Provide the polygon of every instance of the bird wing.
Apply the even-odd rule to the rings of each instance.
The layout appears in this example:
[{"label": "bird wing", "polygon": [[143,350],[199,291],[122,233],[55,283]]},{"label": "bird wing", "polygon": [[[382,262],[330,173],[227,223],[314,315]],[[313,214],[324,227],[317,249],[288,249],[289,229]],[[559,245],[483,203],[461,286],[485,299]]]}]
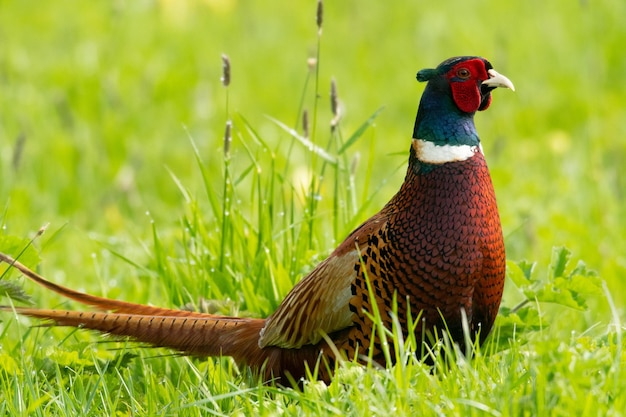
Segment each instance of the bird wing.
[{"label": "bird wing", "polygon": [[356,275],[356,269],[361,261],[362,254],[366,251],[370,236],[383,227],[386,222],[386,217],[381,211],[352,232],[336,250],[298,283],[285,298],[276,311],[268,318],[259,338],[259,347],[275,346],[294,349],[310,344],[317,344],[326,335],[351,327],[354,322],[354,314],[350,309],[350,301],[353,296],[352,288]]}]

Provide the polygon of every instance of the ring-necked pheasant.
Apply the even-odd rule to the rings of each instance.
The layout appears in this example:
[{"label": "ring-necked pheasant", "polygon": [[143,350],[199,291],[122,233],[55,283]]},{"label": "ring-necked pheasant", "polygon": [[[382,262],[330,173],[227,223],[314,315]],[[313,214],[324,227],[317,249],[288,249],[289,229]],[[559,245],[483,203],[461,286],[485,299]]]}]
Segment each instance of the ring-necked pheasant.
[{"label": "ring-necked pheasant", "polygon": [[[414,128],[407,173],[399,192],[376,214],[356,229],[331,254],[296,285],[273,314],[266,319],[227,317],[140,305],[88,295],[51,283],[8,256],[0,254],[0,260],[11,264],[37,283],[64,296],[107,312],[85,312],[50,310],[18,307],[18,313],[52,321],[58,325],[80,326],[199,356],[232,356],[236,362],[263,372],[265,376],[300,378],[322,358],[326,363],[333,364],[338,353],[348,358],[366,356],[373,349],[373,359],[384,364],[379,338],[372,336],[373,323],[370,317],[375,303],[385,326],[392,327],[392,299],[397,299],[397,318],[406,334],[408,312],[422,321],[416,326],[416,341],[427,341],[436,329],[439,335],[447,331],[455,342],[464,344],[462,316],[466,316],[471,336],[483,341],[490,331],[500,305],[505,275],[505,249],[493,187],[473,119],[475,111],[487,109],[491,102],[491,91],[497,87],[514,88],[510,80],[495,71],[486,59],[466,56],[448,59],[436,68],[418,71],[417,80],[428,82],[420,102]],[[331,377],[325,366],[321,366],[319,378],[327,380]]]}]

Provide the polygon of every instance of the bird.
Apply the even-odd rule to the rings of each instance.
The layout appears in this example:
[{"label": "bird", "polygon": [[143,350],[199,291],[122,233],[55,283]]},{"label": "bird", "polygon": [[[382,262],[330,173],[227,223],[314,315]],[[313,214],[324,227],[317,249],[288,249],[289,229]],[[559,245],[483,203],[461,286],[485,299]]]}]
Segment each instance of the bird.
[{"label": "bird", "polygon": [[150,306],[105,298],[76,291],[49,281],[8,255],[0,254],[0,261],[7,263],[38,284],[65,297],[91,307],[98,311],[73,311],[7,306],[1,309],[44,320],[53,325],[81,327],[198,357],[229,356],[240,366],[249,368],[267,381],[301,381],[317,369],[317,379],[330,383],[339,360],[373,361],[383,366],[397,359],[385,354],[374,316],[389,330],[398,322],[405,338],[412,331],[417,341],[431,346],[444,332],[456,344],[463,347],[468,336],[477,343],[482,343],[490,332],[499,309],[504,288],[506,253],[494,188],[474,122],[474,113],[488,109],[492,100],[491,92],[499,87],[515,90],[512,82],[494,69],[490,62],[479,56],[460,56],[445,60],[436,67],[418,71],[416,79],[426,84],[419,103],[409,151],[407,173],[399,190],[383,208],[351,232],[337,248],[298,282],[268,318],[234,317]]}]

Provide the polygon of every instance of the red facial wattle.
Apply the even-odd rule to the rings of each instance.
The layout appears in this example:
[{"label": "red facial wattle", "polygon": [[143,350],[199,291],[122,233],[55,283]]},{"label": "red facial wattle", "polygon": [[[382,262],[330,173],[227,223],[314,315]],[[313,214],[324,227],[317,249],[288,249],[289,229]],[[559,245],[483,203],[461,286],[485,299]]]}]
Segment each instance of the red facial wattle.
[{"label": "red facial wattle", "polygon": [[467,113],[471,113],[488,108],[491,102],[490,88],[483,95],[481,89],[481,83],[489,78],[484,61],[480,59],[473,59],[456,64],[446,75],[451,87],[452,95],[454,102],[460,110]]}]

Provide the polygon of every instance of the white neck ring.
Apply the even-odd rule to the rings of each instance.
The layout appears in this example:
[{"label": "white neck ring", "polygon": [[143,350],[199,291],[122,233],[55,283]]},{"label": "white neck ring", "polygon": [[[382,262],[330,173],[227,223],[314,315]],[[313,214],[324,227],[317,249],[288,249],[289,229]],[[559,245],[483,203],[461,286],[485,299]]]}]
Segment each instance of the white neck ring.
[{"label": "white neck ring", "polygon": [[481,145],[451,145],[449,144],[439,145],[432,142],[420,139],[413,139],[412,145],[418,159],[422,162],[432,164],[441,164],[451,162],[455,162],[464,161],[471,158],[477,153],[483,153]]}]

